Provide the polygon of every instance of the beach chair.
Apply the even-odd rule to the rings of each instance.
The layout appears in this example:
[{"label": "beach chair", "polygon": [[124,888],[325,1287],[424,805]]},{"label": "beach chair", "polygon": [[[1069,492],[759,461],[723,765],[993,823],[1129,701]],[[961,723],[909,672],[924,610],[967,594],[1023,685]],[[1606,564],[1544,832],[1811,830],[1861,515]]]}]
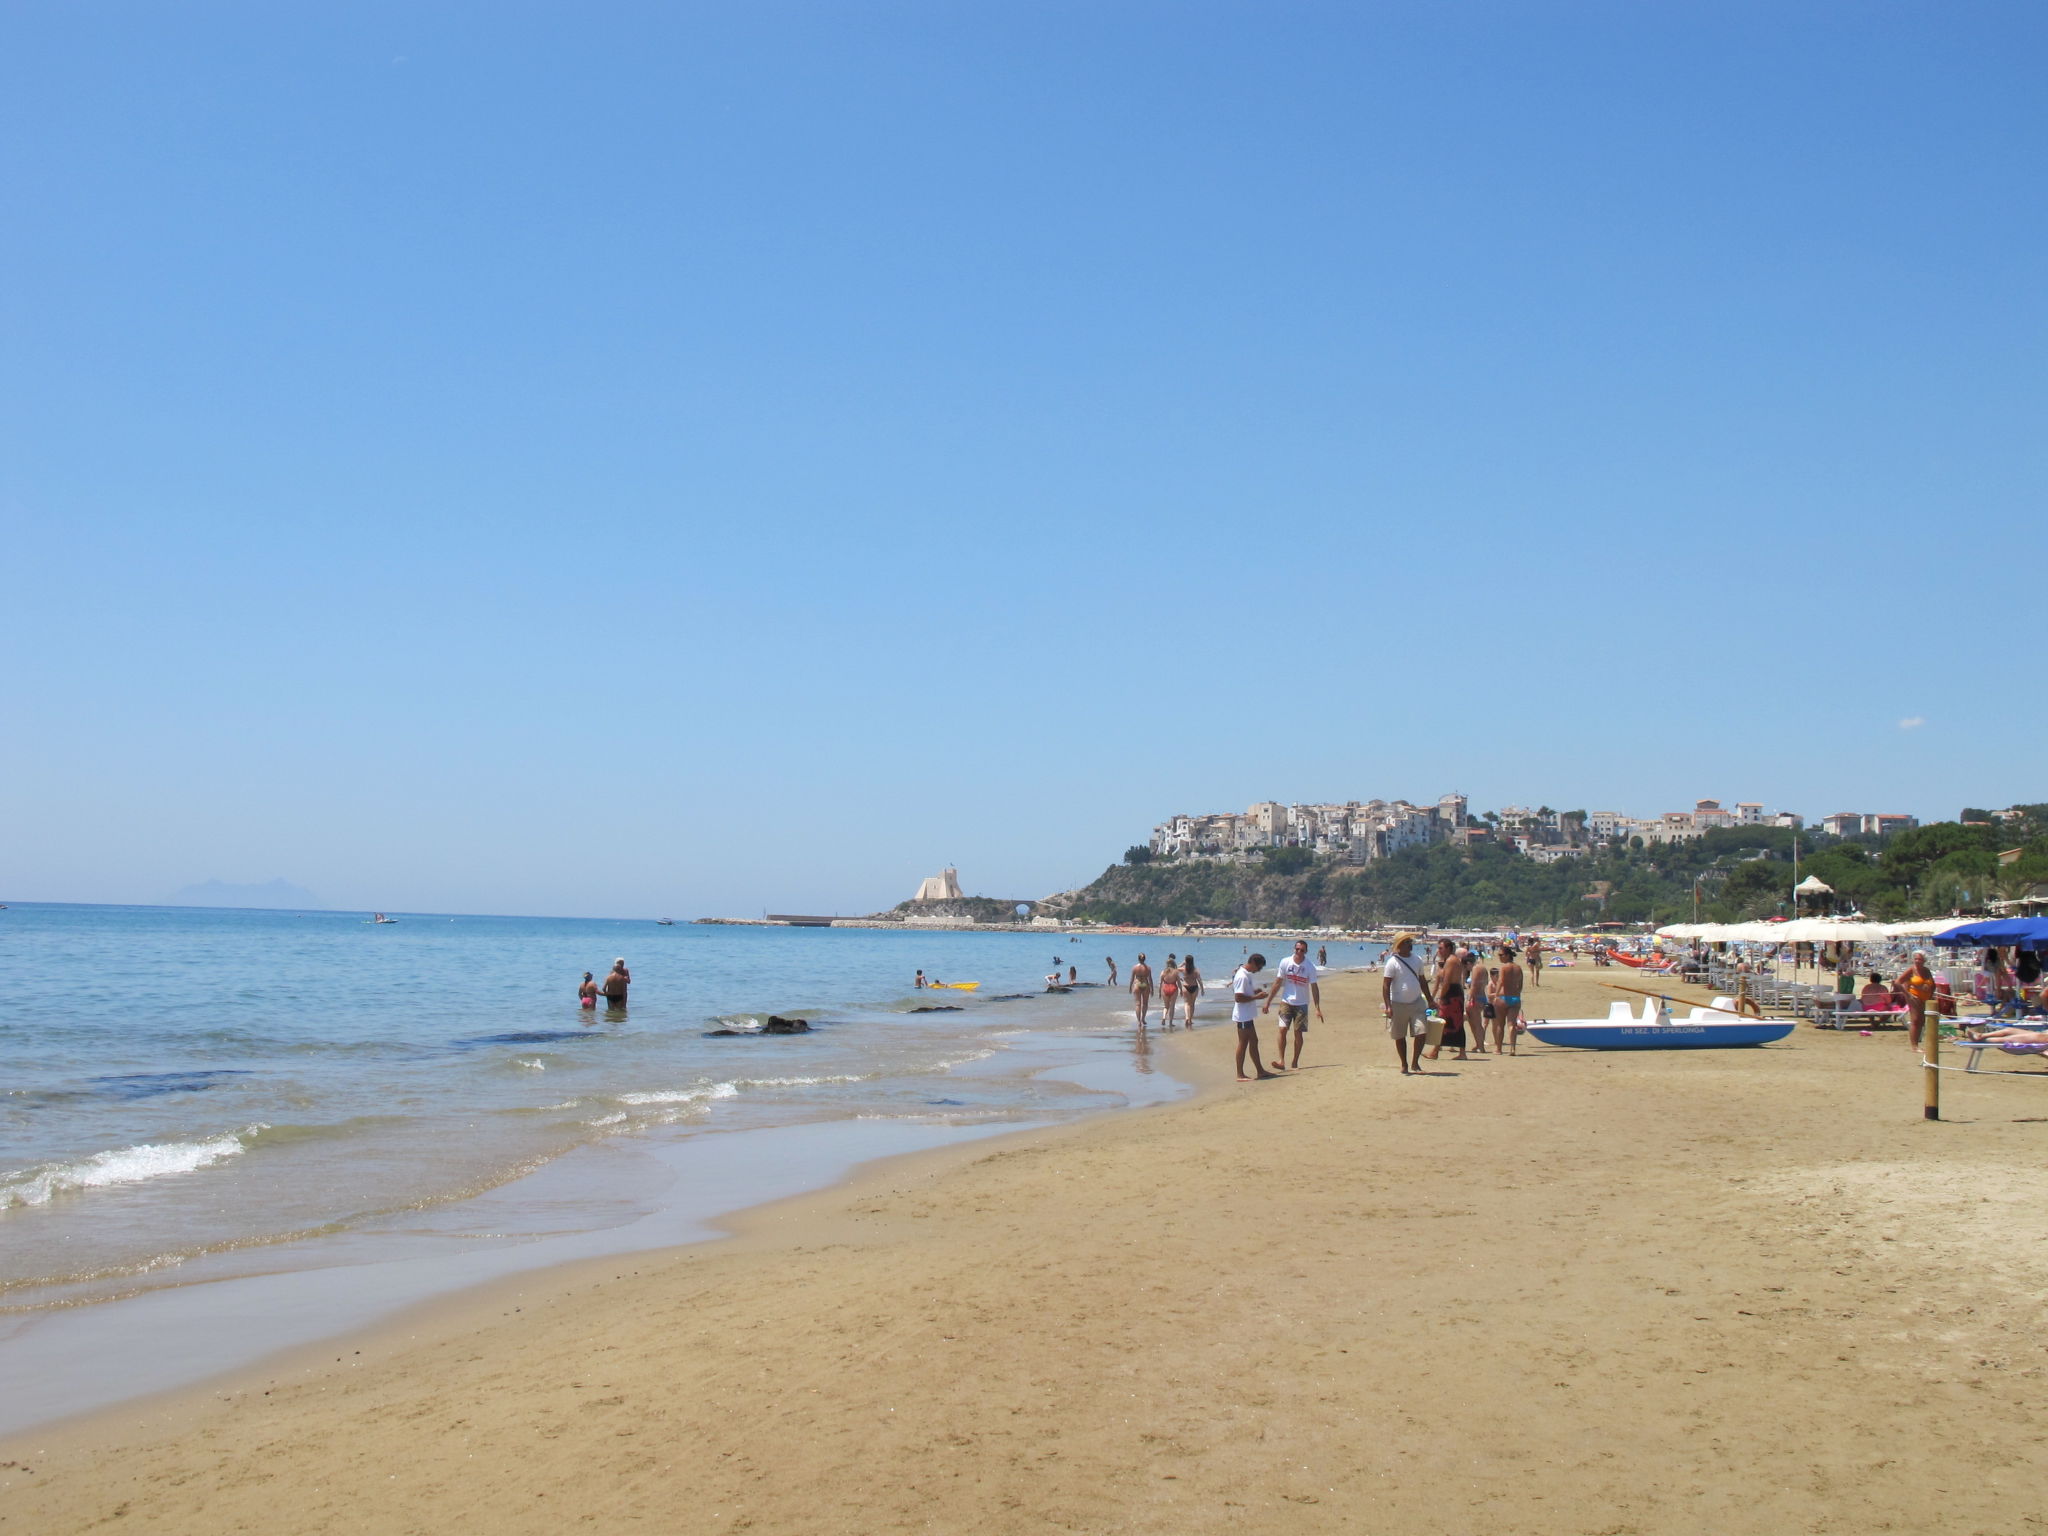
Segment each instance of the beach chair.
[{"label": "beach chair", "polygon": [[1964,1070],[1970,1074],[2048,1076],[2048,1070],[2028,1071],[2021,1068],[1985,1068],[1982,1064],[1985,1052],[1996,1051],[2003,1055],[2022,1058],[2032,1058],[2048,1069],[2048,1045],[2006,1042],[1960,1040],[1952,1042],[1969,1054]]}]

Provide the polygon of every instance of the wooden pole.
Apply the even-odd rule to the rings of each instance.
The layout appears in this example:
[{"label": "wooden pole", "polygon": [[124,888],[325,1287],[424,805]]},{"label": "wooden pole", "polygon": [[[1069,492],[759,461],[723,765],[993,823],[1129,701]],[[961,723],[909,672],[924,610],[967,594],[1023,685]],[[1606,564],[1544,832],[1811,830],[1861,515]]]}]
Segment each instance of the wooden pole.
[{"label": "wooden pole", "polygon": [[1940,1014],[1931,1004],[1924,1012],[1924,1027],[1923,1034],[1924,1090],[1923,1117],[1928,1120],[1940,1120],[1939,1066]]}]

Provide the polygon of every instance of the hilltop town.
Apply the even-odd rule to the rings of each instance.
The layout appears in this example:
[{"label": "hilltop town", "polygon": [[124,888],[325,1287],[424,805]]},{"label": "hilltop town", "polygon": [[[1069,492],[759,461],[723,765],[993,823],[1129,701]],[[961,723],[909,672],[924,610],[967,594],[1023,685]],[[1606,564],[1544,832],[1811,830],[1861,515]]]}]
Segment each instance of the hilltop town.
[{"label": "hilltop town", "polygon": [[[1465,795],[1451,792],[1426,805],[1400,799],[1305,804],[1255,803],[1243,813],[1179,814],[1154,827],[1144,848],[1152,859],[1201,858],[1242,861],[1271,848],[1302,848],[1312,855],[1365,865],[1412,848],[1443,844],[1508,847],[1540,864],[1579,856],[1603,846],[1636,843],[1645,846],[1693,841],[1715,830],[1742,827],[1802,828],[1804,819],[1791,811],[1767,811],[1761,802],[1740,802],[1730,810],[1714,799],[1697,799],[1692,809],[1642,819],[1615,811],[1560,810],[1509,805],[1474,816]],[[1822,819],[1821,829],[1831,836],[1885,835],[1918,825],[1917,818],[1900,813],[1841,812]]]}]

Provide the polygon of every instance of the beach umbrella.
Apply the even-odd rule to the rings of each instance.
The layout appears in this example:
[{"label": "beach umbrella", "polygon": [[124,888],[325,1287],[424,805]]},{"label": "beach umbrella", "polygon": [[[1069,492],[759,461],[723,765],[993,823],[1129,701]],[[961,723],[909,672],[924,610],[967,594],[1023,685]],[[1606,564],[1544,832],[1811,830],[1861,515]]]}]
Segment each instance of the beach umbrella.
[{"label": "beach umbrella", "polygon": [[1936,945],[1950,947],[2008,947],[2029,950],[2048,950],[2048,918],[2004,918],[1964,923],[1932,936]]},{"label": "beach umbrella", "polygon": [[1879,940],[1890,936],[1887,925],[1874,922],[1844,919],[1804,918],[1773,925],[1775,932],[1772,936],[1780,942],[1850,942]]},{"label": "beach umbrella", "polygon": [[1924,937],[1944,932],[1957,926],[1959,919],[1951,917],[1885,924],[1888,937]]}]

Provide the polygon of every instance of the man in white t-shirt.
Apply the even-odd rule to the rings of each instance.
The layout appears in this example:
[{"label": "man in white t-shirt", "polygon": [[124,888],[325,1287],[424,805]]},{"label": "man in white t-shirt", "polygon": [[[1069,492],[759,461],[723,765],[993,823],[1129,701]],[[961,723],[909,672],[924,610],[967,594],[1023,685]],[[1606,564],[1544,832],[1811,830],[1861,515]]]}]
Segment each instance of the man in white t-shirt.
[{"label": "man in white t-shirt", "polygon": [[[1298,1068],[1309,1008],[1313,1005],[1318,1023],[1323,1021],[1319,991],[1319,968],[1309,958],[1306,940],[1296,940],[1292,957],[1280,963],[1276,981],[1266,995],[1266,1002],[1261,1011],[1270,1011],[1275,993],[1280,1000],[1280,1018],[1273,1066]],[[1288,1049],[1290,1030],[1292,1035],[1292,1057],[1290,1063]]]},{"label": "man in white t-shirt", "polygon": [[1401,934],[1383,963],[1382,1000],[1388,1031],[1394,1041],[1403,1075],[1420,1072],[1429,996],[1420,961],[1414,953],[1415,935]]},{"label": "man in white t-shirt", "polygon": [[1272,1076],[1259,1061],[1257,1045],[1257,1026],[1262,1000],[1270,995],[1262,986],[1258,978],[1265,965],[1263,954],[1251,954],[1235,972],[1232,979],[1233,1019],[1237,1027],[1236,1062],[1237,1079],[1241,1082],[1254,1080],[1246,1076],[1245,1067],[1248,1052],[1257,1079],[1264,1080]]}]

